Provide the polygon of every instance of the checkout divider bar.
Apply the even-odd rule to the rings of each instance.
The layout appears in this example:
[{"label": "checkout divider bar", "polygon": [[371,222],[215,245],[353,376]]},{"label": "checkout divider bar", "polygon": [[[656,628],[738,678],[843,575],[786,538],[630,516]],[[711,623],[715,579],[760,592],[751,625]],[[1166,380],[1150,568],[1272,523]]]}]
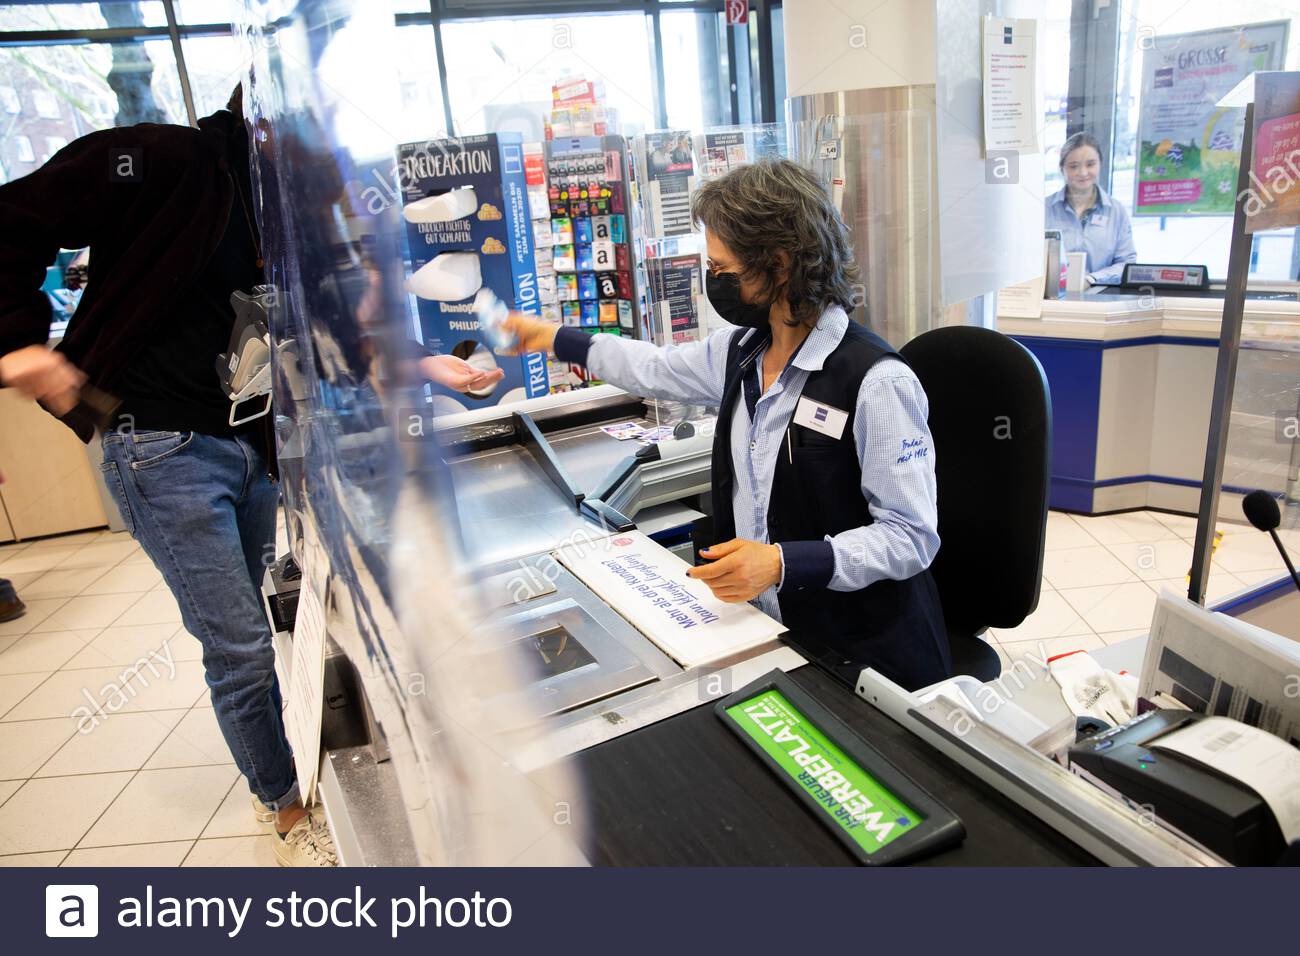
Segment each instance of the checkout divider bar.
[{"label": "checkout divider bar", "polygon": [[575,511],[579,510],[584,497],[584,493],[570,475],[553,448],[544,436],[537,423],[530,414],[515,412],[513,416],[517,438],[520,443],[530,454],[551,481],[567,500],[571,500]]}]

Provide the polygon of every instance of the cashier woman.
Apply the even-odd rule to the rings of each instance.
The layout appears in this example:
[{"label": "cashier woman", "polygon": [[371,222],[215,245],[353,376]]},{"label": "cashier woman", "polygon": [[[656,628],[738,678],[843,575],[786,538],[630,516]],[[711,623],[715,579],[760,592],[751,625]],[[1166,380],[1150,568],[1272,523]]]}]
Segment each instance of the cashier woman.
[{"label": "cashier woman", "polygon": [[1085,252],[1087,256],[1085,267],[1087,284],[1119,285],[1125,264],[1136,261],[1131,222],[1127,211],[1115,202],[1098,184],[1101,167],[1100,144],[1090,133],[1080,132],[1069,137],[1061,148],[1059,165],[1066,182],[1063,188],[1046,199],[1045,229],[1060,229],[1062,237],[1062,262],[1068,252]]},{"label": "cashier woman", "polygon": [[716,542],[689,573],[725,602],[753,602],[812,646],[820,646],[851,681],[868,664],[910,689],[948,677],[950,665],[941,609],[929,567],[938,549],[934,452],[927,423],[928,401],[914,373],[887,343],[847,317],[857,279],[846,228],[815,176],[789,161],[765,161],[741,167],[701,187],[691,209],[707,240],[706,294],[715,311],[731,324],[700,342],[667,346],[557,326],[514,313],[509,321],[524,351],[547,350],[632,393],[719,408],[712,463]]}]

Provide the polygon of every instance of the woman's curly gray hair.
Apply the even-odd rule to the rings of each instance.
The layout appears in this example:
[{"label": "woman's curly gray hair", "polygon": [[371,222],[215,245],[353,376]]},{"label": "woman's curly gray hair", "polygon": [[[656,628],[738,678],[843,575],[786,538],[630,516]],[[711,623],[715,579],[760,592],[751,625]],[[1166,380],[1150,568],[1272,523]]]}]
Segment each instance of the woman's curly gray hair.
[{"label": "woman's curly gray hair", "polygon": [[[792,161],[767,159],[739,167],[701,186],[692,202],[692,219],[717,237],[737,256],[742,278],[759,280],[761,301],[772,303],[780,296],[789,303],[793,325],[815,321],[827,307],[835,303],[849,311],[853,310],[858,274],[847,229],[818,178]],[[788,270],[783,283],[781,251],[788,255]]]}]

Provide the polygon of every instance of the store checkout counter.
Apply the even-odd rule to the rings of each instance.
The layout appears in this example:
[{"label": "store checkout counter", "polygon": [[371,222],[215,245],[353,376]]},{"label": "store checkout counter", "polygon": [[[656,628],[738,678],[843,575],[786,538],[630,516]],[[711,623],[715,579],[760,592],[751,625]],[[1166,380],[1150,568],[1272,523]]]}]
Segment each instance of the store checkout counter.
[{"label": "store checkout counter", "polygon": [[[947,733],[943,716],[920,717],[913,701],[886,683],[847,687],[800,654],[800,634],[766,635],[697,661],[650,640],[592,589],[597,585],[554,554],[642,533],[684,556],[707,505],[710,436],[707,421],[696,421],[700,433],[653,446],[618,440],[606,429],[618,423],[656,424],[654,408],[615,389],[604,387],[440,421],[465,545],[473,563],[499,644],[520,643],[534,660],[536,672],[517,700],[542,723],[521,729],[513,765],[530,776],[561,765],[582,781],[589,838],[584,850],[597,865],[851,865],[856,857],[736,735],[716,713],[717,701],[778,671],[957,818],[965,835],[918,859],[927,865],[1213,865],[1214,860],[1048,762],[1007,750],[996,739]],[[357,680],[346,676],[347,656],[335,653],[327,682],[321,791],[344,863],[351,865],[402,865],[416,862],[392,767]],[[1022,699],[1046,723],[1068,713],[1045,669]]]},{"label": "store checkout counter", "polygon": [[[1146,508],[1196,514],[1204,464],[1223,307],[1222,292],[1212,286],[1202,294],[1171,294],[1167,291],[1115,292],[1103,286],[1041,302],[1041,316],[1027,317],[999,309],[997,328],[1033,351],[1045,370],[1052,393],[1054,434],[1050,503],[1052,508],[1087,514]],[[1274,283],[1250,289],[1245,305],[1235,411],[1259,418],[1260,432],[1253,440],[1273,443],[1272,422],[1281,410],[1275,403],[1296,381],[1295,343],[1300,340],[1300,283]],[[1242,473],[1235,483],[1243,493],[1271,482]],[[1271,460],[1272,455],[1253,455],[1244,447],[1235,456],[1243,462]]]}]

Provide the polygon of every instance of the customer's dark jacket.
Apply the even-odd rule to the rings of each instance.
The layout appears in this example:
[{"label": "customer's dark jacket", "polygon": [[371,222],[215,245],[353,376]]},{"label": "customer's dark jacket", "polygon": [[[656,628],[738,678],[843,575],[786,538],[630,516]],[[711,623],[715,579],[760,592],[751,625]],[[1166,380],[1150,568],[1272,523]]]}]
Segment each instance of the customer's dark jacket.
[{"label": "customer's dark jacket", "polygon": [[141,350],[155,324],[168,320],[177,301],[208,262],[225,229],[235,191],[227,159],[227,139],[242,120],[224,110],[200,120],[198,129],[173,125],[143,124],[91,133],[66,146],[36,172],[0,187],[0,354],[48,340],[52,308],[40,288],[60,248],[91,248],[86,290],[58,349],[97,386],[109,392],[130,359]]}]

